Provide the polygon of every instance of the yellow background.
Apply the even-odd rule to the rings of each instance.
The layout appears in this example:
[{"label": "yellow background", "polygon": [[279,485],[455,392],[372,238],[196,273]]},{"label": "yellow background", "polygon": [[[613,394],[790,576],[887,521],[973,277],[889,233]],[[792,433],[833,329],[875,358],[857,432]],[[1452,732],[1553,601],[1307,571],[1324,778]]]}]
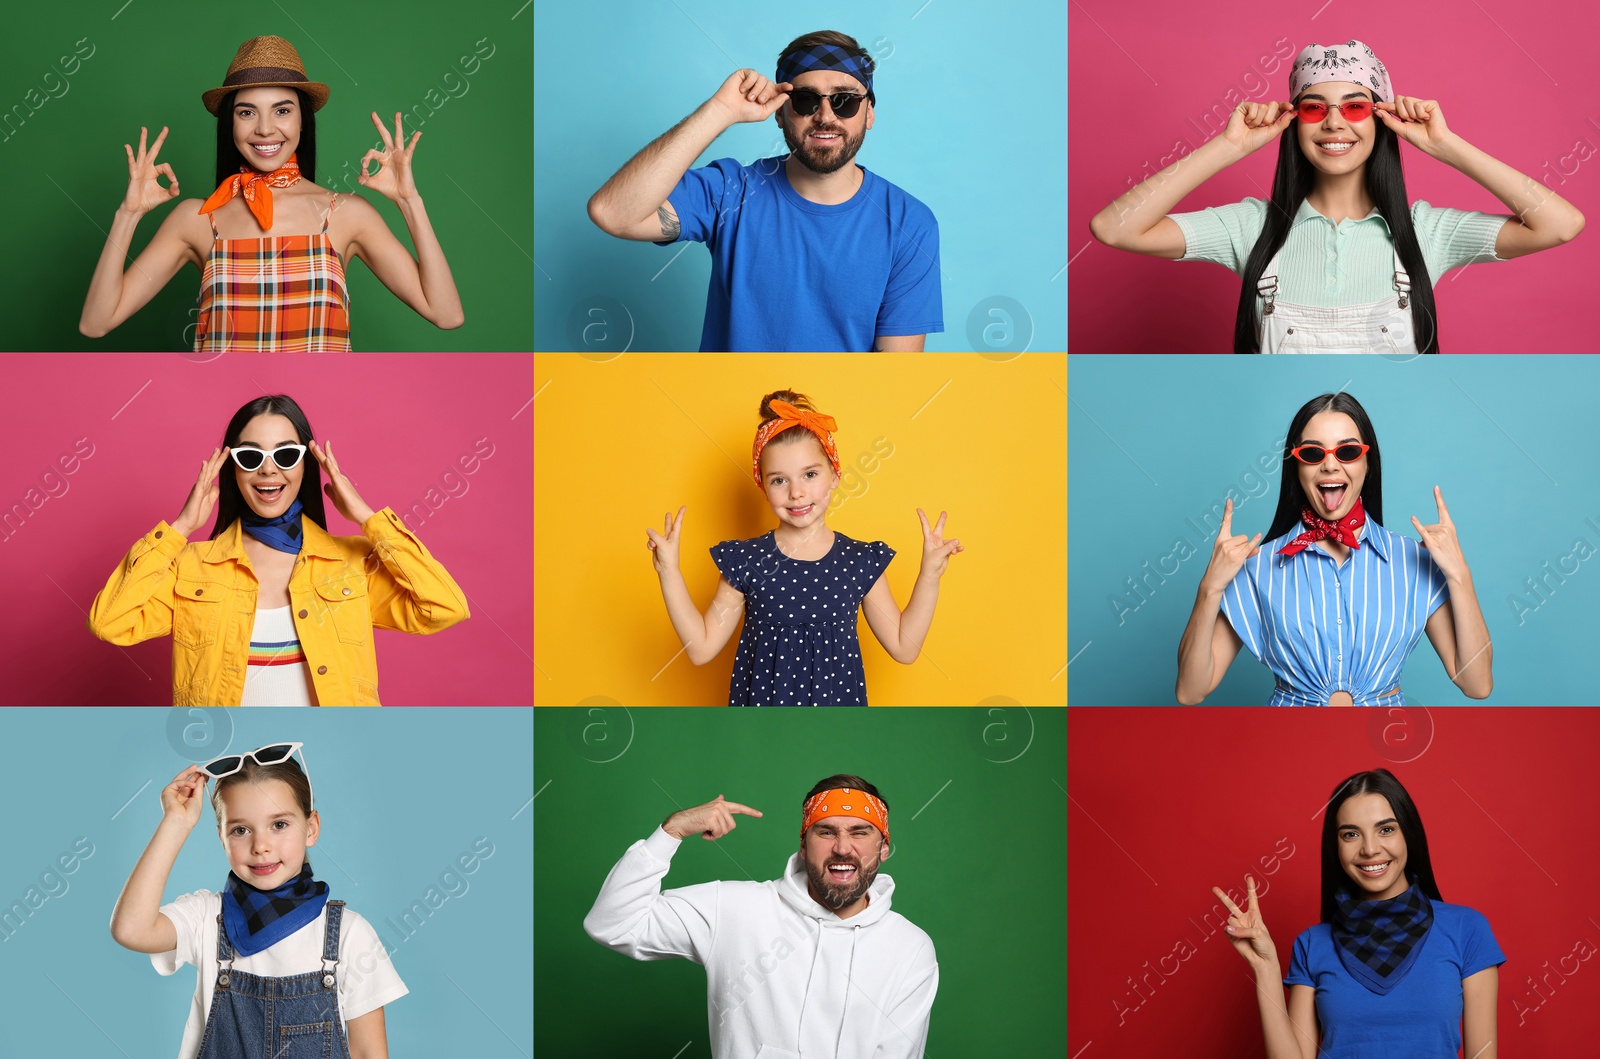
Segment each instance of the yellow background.
[{"label": "yellow background", "polygon": [[945,534],[964,544],[942,578],[934,620],[920,656],[910,667],[892,661],[857,612],[869,700],[876,705],[1063,705],[1066,697],[1066,355],[1029,353],[1009,360],[978,355],[539,354],[535,356],[535,703],[542,705],[725,705],[739,633],[705,666],[690,664],[669,620],[646,542],[645,526],[662,529],[663,515],[687,504],[679,564],[698,611],[709,605],[720,575],[707,550],[718,541],[759,537],[777,524],[748,468],[761,397],[774,389],[797,389],[840,424],[835,436],[843,474],[827,516],[828,527],[861,541],[883,540],[898,552],[885,573],[903,611],[920,568],[922,536],[915,509],[950,512]]}]

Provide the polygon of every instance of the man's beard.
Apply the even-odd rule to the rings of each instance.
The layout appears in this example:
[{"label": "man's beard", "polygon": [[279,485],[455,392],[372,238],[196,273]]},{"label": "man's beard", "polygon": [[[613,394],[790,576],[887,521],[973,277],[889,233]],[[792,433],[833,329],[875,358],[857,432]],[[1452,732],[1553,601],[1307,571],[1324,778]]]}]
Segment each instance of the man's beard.
[{"label": "man's beard", "polygon": [[[824,131],[836,131],[840,133],[840,139],[835,147],[822,154],[791,131],[790,122],[785,122],[782,127],[785,140],[793,156],[808,169],[818,174],[824,175],[837,171],[852,161],[863,142],[866,131],[864,127],[858,136],[851,138],[842,126],[824,127]],[[808,126],[807,131],[815,131]]]},{"label": "man's beard", "polygon": [[876,877],[878,865],[874,863],[870,867],[857,863],[856,881],[847,888],[840,888],[826,870],[826,864],[832,862],[826,861],[821,869],[806,860],[805,864],[812,897],[831,910],[838,911],[855,903],[869,890]]}]

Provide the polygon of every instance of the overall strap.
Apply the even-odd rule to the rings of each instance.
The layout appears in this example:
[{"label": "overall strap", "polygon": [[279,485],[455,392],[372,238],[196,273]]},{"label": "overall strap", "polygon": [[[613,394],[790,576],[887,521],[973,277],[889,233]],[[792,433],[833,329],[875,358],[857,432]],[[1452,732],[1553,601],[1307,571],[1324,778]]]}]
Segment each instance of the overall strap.
[{"label": "overall strap", "polygon": [[1276,294],[1278,286],[1278,262],[1282,251],[1281,247],[1273,255],[1265,267],[1258,281],[1258,295],[1265,300],[1263,315],[1270,315],[1274,311]]},{"label": "overall strap", "polygon": [[324,909],[326,921],[321,985],[326,989],[336,988],[337,982],[338,946],[344,901],[326,901]]},{"label": "overall strap", "polygon": [[1394,288],[1398,293],[1398,308],[1407,309],[1411,287],[1409,276],[1405,270],[1398,253],[1398,249],[1393,247],[1394,281],[1393,279]]},{"label": "overall strap", "polygon": [[225,989],[229,987],[231,979],[232,964],[236,957],[235,952],[227,937],[224,922],[223,915],[220,911],[217,917],[218,940],[217,953],[217,987]]}]

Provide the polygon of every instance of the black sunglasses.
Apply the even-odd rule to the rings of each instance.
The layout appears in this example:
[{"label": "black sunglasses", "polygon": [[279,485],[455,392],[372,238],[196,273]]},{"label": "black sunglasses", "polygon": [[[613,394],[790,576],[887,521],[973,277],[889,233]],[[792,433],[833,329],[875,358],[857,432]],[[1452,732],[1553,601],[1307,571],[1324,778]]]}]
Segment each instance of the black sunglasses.
[{"label": "black sunglasses", "polygon": [[832,112],[837,117],[847,119],[855,116],[866,96],[862,94],[846,92],[833,93],[825,96],[809,90],[793,90],[788,95],[789,104],[795,114],[802,116],[808,116],[818,111],[822,99],[828,99]]}]

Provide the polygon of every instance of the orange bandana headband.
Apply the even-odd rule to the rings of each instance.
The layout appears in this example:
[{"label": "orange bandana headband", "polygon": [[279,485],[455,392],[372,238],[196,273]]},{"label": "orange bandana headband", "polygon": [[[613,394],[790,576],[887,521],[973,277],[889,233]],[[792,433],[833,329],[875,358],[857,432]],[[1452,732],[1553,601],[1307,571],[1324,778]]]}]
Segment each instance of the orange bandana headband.
[{"label": "orange bandana headband", "polygon": [[835,473],[840,473],[840,462],[831,432],[838,428],[833,417],[800,409],[784,401],[773,400],[768,407],[780,418],[766,421],[758,430],[753,445],[752,476],[758,487],[765,487],[760,467],[760,457],[763,449],[774,436],[789,428],[798,426],[807,429],[817,437],[825,452]]},{"label": "orange bandana headband", "polygon": [[273,206],[271,188],[276,187],[282,188],[291,186],[302,179],[296,156],[292,154],[290,159],[270,174],[265,174],[246,166],[241,167],[240,173],[225,179],[204,203],[199,212],[207,214],[223,206],[235,196],[242,193],[248,208],[264,230],[270,230],[273,223]]},{"label": "orange bandana headband", "polygon": [[811,825],[824,818],[842,816],[858,818],[873,824],[882,834],[885,842],[889,842],[888,810],[883,801],[863,791],[847,788],[839,788],[817,793],[804,803],[801,835],[802,839]]}]

